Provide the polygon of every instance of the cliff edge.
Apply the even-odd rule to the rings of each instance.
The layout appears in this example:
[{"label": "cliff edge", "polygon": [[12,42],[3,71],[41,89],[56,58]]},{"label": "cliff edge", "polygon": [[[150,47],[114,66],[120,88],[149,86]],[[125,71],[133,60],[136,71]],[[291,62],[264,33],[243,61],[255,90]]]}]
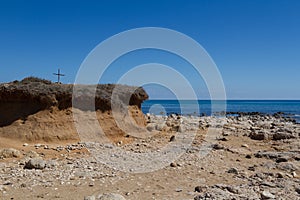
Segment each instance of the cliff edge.
[{"label": "cliff edge", "polygon": [[[109,84],[100,85],[76,85],[76,94],[73,99],[74,84],[59,84],[50,82],[50,81],[33,77],[29,77],[22,80],[13,82],[0,84],[0,136],[19,139],[26,141],[33,141],[40,140],[44,141],[63,140],[78,140],[72,116],[72,103],[76,102],[77,109],[83,112],[87,112],[91,110],[96,110],[97,115],[102,124],[108,124],[113,127],[107,127],[111,135],[114,132],[121,134],[122,130],[115,130],[117,125],[110,121],[114,119],[110,118],[112,95],[115,88],[118,87],[117,100],[121,104],[127,105],[129,110],[139,125],[143,124],[143,116],[141,110],[141,103],[149,97],[143,88],[130,86]],[[93,109],[85,103],[93,100]]]}]

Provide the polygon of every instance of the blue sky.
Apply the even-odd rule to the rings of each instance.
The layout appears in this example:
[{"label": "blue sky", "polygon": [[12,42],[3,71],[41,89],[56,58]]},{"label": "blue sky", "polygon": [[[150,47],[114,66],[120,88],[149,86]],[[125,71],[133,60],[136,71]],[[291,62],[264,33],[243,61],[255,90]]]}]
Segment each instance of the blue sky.
[{"label": "blue sky", "polygon": [[[226,1],[200,0],[181,1],[177,0],[155,0],[117,1],[113,0],[103,1],[7,1],[0,1],[0,82],[8,82],[14,80],[19,80],[27,76],[36,76],[56,81],[52,74],[59,67],[67,76],[61,80],[65,83],[72,83],[82,62],[91,50],[102,41],[115,34],[129,29],[143,27],[162,27],[176,30],[189,36],[201,44],[215,61],[223,78],[228,99],[300,99],[300,1],[294,0],[254,0],[248,1],[230,0]],[[162,62],[172,65],[182,62],[162,53],[151,51],[137,54],[115,62],[115,66],[102,81],[107,82],[114,82],[121,72],[118,68],[118,64],[129,68],[133,63],[150,62]],[[194,79],[192,70],[187,65],[184,71],[193,84]],[[195,83],[195,90],[201,93],[204,87]],[[151,93],[153,98],[159,98],[159,94]],[[203,98],[207,97],[203,92]]]}]

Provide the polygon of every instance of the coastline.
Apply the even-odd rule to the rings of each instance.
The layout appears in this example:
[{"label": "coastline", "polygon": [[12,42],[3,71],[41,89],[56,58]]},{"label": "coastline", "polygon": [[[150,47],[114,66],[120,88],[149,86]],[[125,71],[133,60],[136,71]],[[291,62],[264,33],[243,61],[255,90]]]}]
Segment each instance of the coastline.
[{"label": "coastline", "polygon": [[225,110],[221,107],[219,111],[217,107],[215,111],[219,113],[211,113],[212,105],[211,100],[180,100],[182,101],[163,99],[165,100],[150,99],[145,101],[142,105],[142,111],[145,113],[152,113],[158,115],[162,112],[166,115],[178,113],[183,115],[187,115],[204,116],[223,113],[225,112],[229,114],[250,113],[259,113],[264,114],[273,115],[277,113],[283,114],[288,117],[291,117],[297,120],[298,123],[300,123],[300,100],[236,100],[229,100],[225,101],[221,100],[214,100],[216,107],[223,104],[226,106]]}]

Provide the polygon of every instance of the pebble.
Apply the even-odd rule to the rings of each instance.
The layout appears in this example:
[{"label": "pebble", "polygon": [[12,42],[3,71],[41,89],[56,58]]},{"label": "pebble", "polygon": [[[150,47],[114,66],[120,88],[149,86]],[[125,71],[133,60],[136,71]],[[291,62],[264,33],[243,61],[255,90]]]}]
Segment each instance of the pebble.
[{"label": "pebble", "polygon": [[170,166],[173,167],[177,167],[177,164],[172,162],[171,164],[170,162]]},{"label": "pebble", "polygon": [[169,142],[171,142],[175,141],[175,136],[174,135],[170,137]]},{"label": "pebble", "polygon": [[277,178],[284,178],[284,173],[280,172],[279,172],[276,174]]},{"label": "pebble", "polygon": [[245,157],[245,158],[250,159],[252,158],[251,155],[247,154]]},{"label": "pebble", "polygon": [[288,158],[284,157],[280,157],[276,159],[277,164],[278,163],[283,162],[288,162]]},{"label": "pebble", "polygon": [[198,193],[203,192],[203,190],[201,186],[196,186],[194,190],[196,192],[200,192]]},{"label": "pebble", "polygon": [[235,168],[231,168],[226,172],[229,173],[238,174],[238,170]]},{"label": "pebble", "polygon": [[261,197],[263,200],[266,199],[275,199],[275,195],[272,194],[268,191],[264,191],[261,193]]},{"label": "pebble", "polygon": [[95,196],[86,196],[85,195],[84,200],[96,200]]},{"label": "pebble", "polygon": [[221,150],[226,148],[222,145],[220,144],[219,144],[215,144],[211,147],[216,150]]}]

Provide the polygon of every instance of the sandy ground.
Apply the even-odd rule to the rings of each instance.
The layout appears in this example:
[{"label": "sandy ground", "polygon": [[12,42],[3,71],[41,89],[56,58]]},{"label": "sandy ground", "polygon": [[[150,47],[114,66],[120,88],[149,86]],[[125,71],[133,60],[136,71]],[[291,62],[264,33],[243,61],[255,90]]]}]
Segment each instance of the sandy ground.
[{"label": "sandy ground", "polygon": [[[245,188],[252,187],[255,194],[259,194],[266,189],[272,191],[274,195],[282,197],[277,199],[300,199],[299,194],[295,191],[299,186],[300,165],[298,160],[290,160],[285,163],[295,166],[293,170],[280,168],[281,165],[268,157],[255,157],[256,152],[299,152],[300,147],[299,138],[288,140],[253,140],[247,135],[235,131],[220,138],[214,138],[213,143],[220,146],[213,149],[204,157],[199,157],[197,150],[204,142],[207,130],[199,129],[189,150],[176,160],[157,170],[145,173],[133,173],[123,172],[112,168],[100,162],[94,158],[87,148],[77,149],[68,151],[65,149],[58,151],[56,147],[69,145],[79,142],[75,140],[57,140],[49,142],[43,141],[26,141],[15,138],[0,137],[0,149],[7,148],[13,148],[19,150],[23,155],[19,158],[7,158],[0,160],[1,185],[1,199],[82,199],[87,196],[108,193],[117,193],[128,199],[193,199],[199,195],[217,188],[228,186],[236,188],[237,192],[233,192],[223,188],[221,195],[236,195],[235,199],[241,199],[244,194],[249,196],[253,195],[247,190],[243,192]],[[118,142],[122,141],[118,146],[125,151],[139,151],[143,152],[159,148],[170,143],[170,138],[177,133],[173,131],[158,131],[153,137],[145,139],[129,137],[118,131],[112,136],[116,125],[107,119],[112,115],[99,116],[102,123],[106,122],[106,129],[111,131],[108,135],[113,145],[117,145]],[[25,154],[31,151],[35,151],[45,160],[56,160],[56,167],[39,170],[25,170],[23,165]],[[47,149],[34,147],[38,144],[47,145]],[[237,169],[236,173],[227,172],[232,168]],[[278,173],[284,174],[282,179],[277,178]],[[200,192],[194,189],[198,186],[202,188]],[[277,184],[283,184],[282,189]],[[26,142],[29,146],[22,146]],[[255,178],[261,174],[262,178]],[[220,197],[212,199],[223,199]],[[79,175],[79,171],[84,174]],[[49,185],[45,184],[49,180]],[[258,199],[254,195],[253,199]]]}]

